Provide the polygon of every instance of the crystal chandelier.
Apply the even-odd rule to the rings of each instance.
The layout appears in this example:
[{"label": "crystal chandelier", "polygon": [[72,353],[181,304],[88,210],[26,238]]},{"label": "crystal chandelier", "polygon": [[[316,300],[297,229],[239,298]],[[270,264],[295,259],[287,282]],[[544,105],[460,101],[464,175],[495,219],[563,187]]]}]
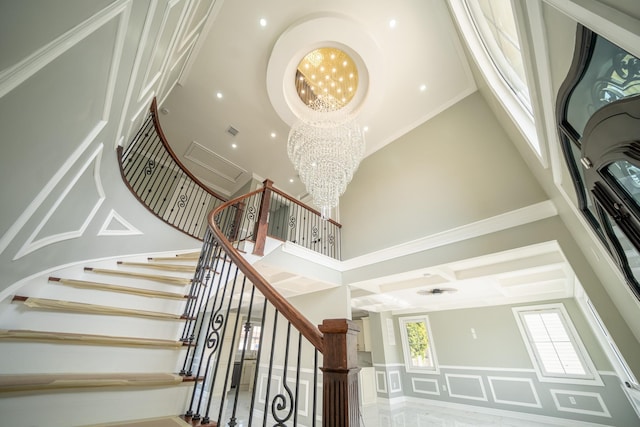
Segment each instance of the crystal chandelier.
[{"label": "crystal chandelier", "polygon": [[300,63],[296,77],[296,84],[299,96],[308,107],[307,113],[292,126],[288,140],[288,155],[312,199],[314,204],[318,207],[323,218],[329,218],[332,209],[338,205],[338,199],[345,191],[364,154],[365,146],[362,132],[351,113],[343,107],[352,99],[357,86],[357,71],[353,62],[344,52],[334,48],[322,48],[309,53]]}]

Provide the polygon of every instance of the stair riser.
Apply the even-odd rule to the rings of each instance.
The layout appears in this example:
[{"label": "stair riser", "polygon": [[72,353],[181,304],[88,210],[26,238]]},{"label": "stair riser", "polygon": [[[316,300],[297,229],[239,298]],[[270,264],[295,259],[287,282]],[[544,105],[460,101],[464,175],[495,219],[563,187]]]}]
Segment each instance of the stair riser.
[{"label": "stair riser", "polygon": [[133,373],[178,372],[182,364],[186,348],[174,349],[148,349],[137,347],[123,347],[84,345],[77,345],[50,343],[1,341],[0,346],[0,352],[3,362],[0,366],[0,374],[36,374],[44,372],[51,374],[60,373],[118,373],[129,372]]},{"label": "stair riser", "polygon": [[185,321],[161,320],[132,317],[86,314],[30,309],[21,303],[13,303],[3,312],[0,327],[7,329],[45,330],[70,333],[93,334],[133,337],[142,337],[154,339],[178,340]]},{"label": "stair riser", "polygon": [[26,393],[4,394],[0,395],[0,414],[2,414],[2,425],[11,426],[34,426],[44,424],[50,427],[63,427],[115,422],[117,421],[167,416],[174,416],[183,412],[187,404],[192,388],[192,384],[183,384],[176,386],[134,389],[117,387],[106,389],[79,389],[67,391],[54,391],[38,394]]}]

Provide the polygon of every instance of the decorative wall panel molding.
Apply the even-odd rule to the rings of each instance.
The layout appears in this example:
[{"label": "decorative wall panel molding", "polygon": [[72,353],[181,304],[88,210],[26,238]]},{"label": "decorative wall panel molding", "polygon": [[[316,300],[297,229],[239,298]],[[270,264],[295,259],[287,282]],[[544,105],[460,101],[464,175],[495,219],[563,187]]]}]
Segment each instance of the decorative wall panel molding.
[{"label": "decorative wall panel molding", "polygon": [[114,18],[120,15],[125,24],[128,19],[130,4],[130,0],[117,0],[85,21],[39,49],[31,55],[13,66],[1,71],[0,74],[0,97],[2,97],[15,88],[86,37]]},{"label": "decorative wall panel molding", "polygon": [[[48,245],[58,242],[75,238],[82,236],[104,200],[105,196],[100,177],[100,171],[101,155],[103,150],[103,146],[101,143],[91,156],[80,169],[68,185],[62,192],[56,201],[15,256],[14,260],[18,259],[36,250]],[[68,212],[82,209],[76,201],[68,201],[67,197],[75,187],[83,184],[83,177],[86,181],[92,179],[95,192],[95,199],[92,207],[88,205],[88,213],[83,222],[79,225],[77,229],[41,237],[37,240],[41,232],[47,226],[53,226],[53,222],[58,218],[62,218],[68,216]],[[80,193],[85,194],[82,198],[89,199],[84,190]],[[53,216],[59,211],[59,217]],[[88,168],[93,165],[92,170]]]},{"label": "decorative wall panel molding", "polygon": [[[184,15],[186,7],[186,0],[171,0],[166,3],[163,13],[162,22],[154,42],[152,51],[155,55],[150,58],[143,78],[141,88],[137,98],[139,103],[155,87],[155,92],[157,92],[157,85],[160,81],[170,57],[172,49],[178,36],[179,26],[177,23],[181,21]],[[182,8],[178,7],[182,4]]]},{"label": "decorative wall panel molding", "polygon": [[421,394],[436,395],[440,395],[439,384],[437,380],[433,379],[417,378],[411,378],[413,392]]},{"label": "decorative wall panel molding", "polygon": [[389,379],[389,393],[401,392],[402,390],[401,380],[399,371],[391,371],[388,373]]},{"label": "decorative wall panel molding", "polygon": [[[497,403],[530,407],[541,408],[541,403],[532,379],[528,378],[498,377],[489,376],[487,378],[493,399]],[[521,396],[521,399],[516,399]]]},{"label": "decorative wall panel molding", "polygon": [[611,414],[606,406],[602,397],[599,393],[568,390],[551,389],[550,391],[555,405],[558,411],[569,412],[587,415],[593,415],[611,418]]},{"label": "decorative wall panel molding", "polygon": [[[124,134],[122,132],[132,107],[131,99],[133,95],[134,88],[136,84],[143,85],[139,80],[140,66],[148,45],[149,34],[151,30],[158,2],[158,0],[151,0],[148,7],[146,17],[144,22],[136,55],[128,82],[127,90],[118,128],[115,149],[119,145],[123,145],[131,136],[131,132],[133,128],[133,121],[138,125],[135,129],[139,129],[143,121],[136,122],[137,115],[130,121],[130,125]],[[147,108],[151,104],[152,95],[142,102],[142,107]]]},{"label": "decorative wall panel molding", "polygon": [[136,228],[113,209],[109,213],[97,235],[100,236],[114,236],[137,235],[142,235],[143,233]]},{"label": "decorative wall panel molding", "polygon": [[383,371],[376,371],[376,391],[379,393],[387,393],[387,384],[386,373]]},{"label": "decorative wall panel molding", "polygon": [[488,401],[484,385],[481,376],[476,375],[450,374],[446,373],[445,376],[449,392],[449,396],[458,398],[482,401]]},{"label": "decorative wall panel molding", "polygon": [[198,39],[194,39],[186,50],[180,53],[178,57],[164,73],[164,79],[158,91],[160,95],[160,104],[162,104],[168,95],[179,80],[186,65],[197,40]]},{"label": "decorative wall panel molding", "polygon": [[217,0],[194,0],[190,12],[190,16],[184,32],[181,38],[177,51],[182,51],[187,44],[191,44],[195,39],[197,33],[201,32],[207,17],[209,16]]},{"label": "decorative wall panel molding", "polygon": [[[68,155],[59,169],[40,190],[26,207],[22,211],[0,239],[0,253],[4,252],[7,247],[41,205],[72,167],[102,132],[108,123],[113,95],[115,90],[117,73],[123,48],[130,11],[131,4],[130,0],[116,0],[108,6],[38,50],[14,66],[0,72],[0,98],[16,88],[64,54],[112,21],[116,20],[117,27],[113,41],[113,50],[109,70],[105,82],[94,81],[95,85],[104,84],[105,90],[100,116],[95,122],[92,128],[88,129],[86,135]],[[85,70],[86,74],[92,70]],[[94,102],[99,100],[94,98]]]}]

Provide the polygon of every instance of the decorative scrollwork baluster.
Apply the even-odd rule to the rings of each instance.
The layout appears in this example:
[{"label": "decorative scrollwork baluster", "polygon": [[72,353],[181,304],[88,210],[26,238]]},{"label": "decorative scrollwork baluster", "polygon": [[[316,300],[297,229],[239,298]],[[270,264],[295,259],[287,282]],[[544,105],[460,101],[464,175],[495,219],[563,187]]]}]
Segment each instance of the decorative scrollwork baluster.
[{"label": "decorative scrollwork baluster", "polygon": [[[274,424],[274,427],[284,427],[287,425],[285,423],[290,419],[293,413],[294,404],[293,399],[293,394],[290,388],[285,382],[283,386],[287,395],[286,397],[283,393],[277,394],[273,399],[271,405],[271,410],[273,418],[276,420],[276,424]],[[285,417],[280,417],[278,413],[286,410]],[[287,409],[287,403],[289,404]]]},{"label": "decorative scrollwork baluster", "polygon": [[147,175],[151,175],[153,172],[156,166],[156,162],[152,159],[149,159],[147,162],[146,169],[145,167],[145,172]]}]

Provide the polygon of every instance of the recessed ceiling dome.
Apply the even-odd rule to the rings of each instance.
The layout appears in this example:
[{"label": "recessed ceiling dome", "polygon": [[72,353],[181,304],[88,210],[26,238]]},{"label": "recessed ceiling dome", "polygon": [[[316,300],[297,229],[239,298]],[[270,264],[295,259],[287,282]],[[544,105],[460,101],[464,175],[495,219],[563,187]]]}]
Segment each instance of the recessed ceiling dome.
[{"label": "recessed ceiling dome", "polygon": [[[380,90],[376,91],[370,90],[371,86],[381,87],[384,66],[379,48],[373,39],[360,24],[346,16],[332,14],[312,15],[306,20],[296,24],[284,31],[276,42],[270,56],[267,71],[267,89],[270,100],[276,112],[290,127],[300,119],[309,116],[309,99],[305,96],[311,96],[314,100],[330,94],[332,100],[339,101],[330,111],[340,110],[341,115],[355,116],[365,111],[376,110],[383,95]],[[353,85],[340,88],[340,77],[333,79],[332,74],[334,67],[336,76],[346,60],[351,71],[341,75],[343,80],[350,78],[354,80]],[[320,56],[326,61],[325,65],[319,65],[314,73],[306,73],[305,64],[309,64],[309,71]],[[332,62],[332,53],[335,59],[342,58],[339,62]],[[324,66],[324,72],[319,69]]]}]

